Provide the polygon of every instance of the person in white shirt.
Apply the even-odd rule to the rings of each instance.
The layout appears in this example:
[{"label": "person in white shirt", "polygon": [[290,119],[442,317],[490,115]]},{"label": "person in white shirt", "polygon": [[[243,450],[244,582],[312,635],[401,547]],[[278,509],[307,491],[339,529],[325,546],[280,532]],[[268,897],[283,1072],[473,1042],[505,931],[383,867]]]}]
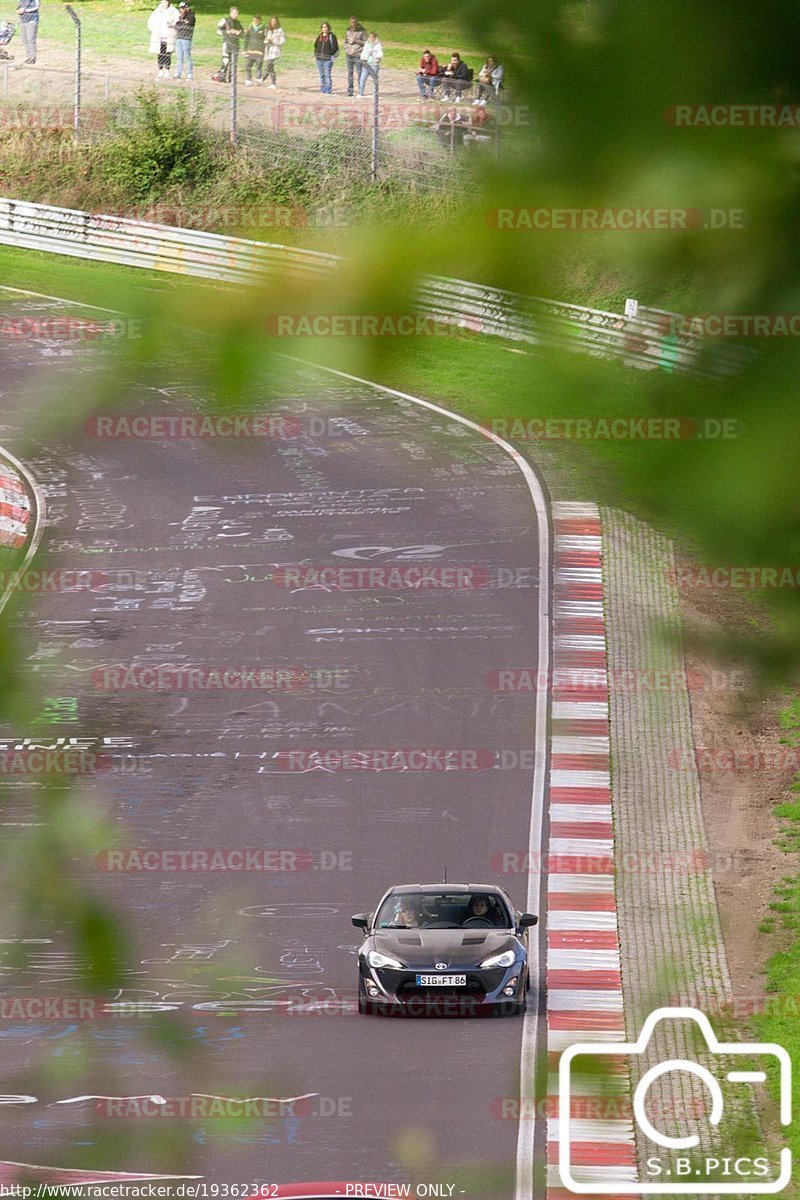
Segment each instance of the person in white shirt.
[{"label": "person in white shirt", "polygon": [[273,88],[277,87],[275,64],[281,54],[281,50],[286,40],[286,36],[277,17],[273,16],[269,19],[266,37],[265,54],[262,80],[270,80],[268,87]]},{"label": "person in white shirt", "polygon": [[167,0],[160,0],[159,4],[153,11],[147,21],[147,27],[150,33],[150,52],[157,55],[158,71],[158,77],[169,77],[172,54],[175,50],[176,38],[176,27],[179,17],[178,10]]},{"label": "person in white shirt", "polygon": [[371,76],[375,81],[375,87],[377,91],[378,72],[384,53],[382,46],[375,32],[370,32],[361,52],[361,70],[359,84],[358,99],[364,96],[367,81]]}]

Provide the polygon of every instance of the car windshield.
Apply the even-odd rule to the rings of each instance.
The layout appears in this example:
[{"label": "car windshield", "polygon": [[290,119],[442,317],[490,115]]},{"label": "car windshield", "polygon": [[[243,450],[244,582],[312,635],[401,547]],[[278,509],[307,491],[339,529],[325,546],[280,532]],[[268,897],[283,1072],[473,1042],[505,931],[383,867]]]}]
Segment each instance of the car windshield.
[{"label": "car windshield", "polygon": [[466,892],[450,893],[445,891],[441,893],[406,892],[390,894],[380,908],[375,923],[375,928],[409,928],[446,929],[491,927],[498,928],[512,928],[513,921],[505,903],[496,894],[480,892]]}]

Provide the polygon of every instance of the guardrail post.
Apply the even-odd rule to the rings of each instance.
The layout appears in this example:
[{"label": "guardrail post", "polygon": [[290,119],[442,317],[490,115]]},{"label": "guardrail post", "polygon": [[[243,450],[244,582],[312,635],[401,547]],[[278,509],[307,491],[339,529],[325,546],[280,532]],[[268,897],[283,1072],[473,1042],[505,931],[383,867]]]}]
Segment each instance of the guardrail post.
[{"label": "guardrail post", "polygon": [[74,103],[73,126],[75,139],[78,140],[80,135],[81,109],[81,22],[72,5],[66,4],[66,11],[75,25],[76,29],[75,70],[75,86]]},{"label": "guardrail post", "polygon": [[231,47],[231,107],[230,130],[230,142],[232,146],[236,146],[238,135],[238,46]]}]

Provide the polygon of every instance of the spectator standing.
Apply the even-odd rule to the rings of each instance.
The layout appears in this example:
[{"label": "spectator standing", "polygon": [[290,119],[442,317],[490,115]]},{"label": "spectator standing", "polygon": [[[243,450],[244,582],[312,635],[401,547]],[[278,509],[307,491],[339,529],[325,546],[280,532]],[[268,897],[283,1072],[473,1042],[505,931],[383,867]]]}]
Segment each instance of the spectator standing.
[{"label": "spectator standing", "polygon": [[345,36],[345,52],[347,67],[347,95],[352,97],[361,68],[361,52],[364,46],[367,36],[365,28],[360,24],[357,17],[351,16]]},{"label": "spectator standing", "polygon": [[244,29],[239,19],[239,9],[234,5],[229,12],[229,16],[221,19],[217,25],[217,32],[222,38],[222,62],[220,70],[215,78],[221,82],[231,82],[231,64],[237,55],[244,33]]},{"label": "spectator standing", "polygon": [[378,74],[384,53],[381,42],[375,32],[370,32],[361,52],[361,68],[358,98],[363,98],[367,81],[370,77],[373,78],[376,91],[378,86]]},{"label": "spectator standing", "polygon": [[498,96],[504,85],[504,68],[493,55],[489,57],[479,73],[476,90],[479,99]]},{"label": "spectator standing", "polygon": [[178,9],[178,19],[175,27],[176,41],[175,45],[176,53],[176,79],[182,79],[185,66],[187,80],[193,80],[193,65],[191,51],[196,19],[196,15],[189,5],[187,0],[181,0]]},{"label": "spectator standing", "polygon": [[17,14],[20,18],[20,31],[25,53],[25,63],[30,65],[36,63],[37,42],[40,8],[40,0],[19,0]]},{"label": "spectator standing", "polygon": [[153,11],[148,19],[147,26],[151,35],[150,42],[150,52],[157,55],[158,77],[169,77],[172,57],[176,43],[176,27],[178,19],[178,10],[167,0],[160,0],[159,4]]},{"label": "spectator standing", "polygon": [[320,32],[315,41],[314,52],[320,78],[320,93],[332,94],[332,66],[339,52],[338,41],[328,22],[322,22]]},{"label": "spectator standing", "polygon": [[439,77],[439,63],[435,55],[429,50],[425,50],[422,55],[416,77],[421,98],[432,98]]},{"label": "spectator standing", "polygon": [[461,58],[459,52],[453,52],[449,61],[443,72],[443,96],[447,99],[451,99],[454,92],[457,100],[468,85],[470,77],[467,65]]},{"label": "spectator standing", "polygon": [[253,71],[258,83],[262,83],[262,76],[267,29],[262,22],[261,15],[254,15],[251,24],[244,34],[243,42],[246,64],[246,71],[245,86],[253,86]]},{"label": "spectator standing", "polygon": [[277,85],[275,69],[275,64],[280,55],[286,40],[286,36],[277,17],[273,16],[269,20],[266,36],[266,43],[264,73],[263,78],[270,81],[268,86],[274,89]]}]

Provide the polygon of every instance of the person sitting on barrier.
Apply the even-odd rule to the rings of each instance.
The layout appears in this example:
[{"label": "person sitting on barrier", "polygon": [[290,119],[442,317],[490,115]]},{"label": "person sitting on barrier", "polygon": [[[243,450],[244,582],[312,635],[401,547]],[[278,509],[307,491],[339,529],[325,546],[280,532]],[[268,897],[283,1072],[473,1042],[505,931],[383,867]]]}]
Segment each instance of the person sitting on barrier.
[{"label": "person sitting on barrier", "polygon": [[364,95],[366,84],[369,78],[373,78],[376,94],[378,89],[378,75],[384,51],[376,33],[370,32],[361,52],[361,66],[358,96],[360,100]]},{"label": "person sitting on barrier", "polygon": [[239,10],[236,6],[230,8],[229,17],[224,17],[217,23],[217,34],[223,38],[222,61],[220,69],[212,78],[218,82],[231,82],[232,62],[238,53],[241,39],[244,33],[244,29],[239,19]]},{"label": "person sitting on barrier", "polygon": [[458,52],[453,52],[449,61],[442,73],[442,93],[444,98],[451,99],[454,93],[457,100],[468,87],[471,78],[469,69]]},{"label": "person sitting on barrier", "polygon": [[439,62],[429,49],[425,49],[422,55],[416,77],[420,95],[423,99],[432,98],[438,82],[439,70]]},{"label": "person sitting on barrier", "polygon": [[245,86],[253,86],[253,72],[258,83],[262,83],[262,72],[265,49],[266,31],[260,15],[254,15],[251,24],[244,34],[243,43],[245,58],[245,69],[246,73]]},{"label": "person sitting on barrier", "polygon": [[464,145],[473,144],[480,142],[488,143],[494,140],[496,134],[493,116],[488,109],[486,99],[474,99],[469,117],[469,129],[464,136]]},{"label": "person sitting on barrier", "polygon": [[461,146],[468,129],[467,121],[460,111],[454,105],[447,108],[433,128],[441,144],[451,150],[456,146]]},{"label": "person sitting on barrier", "polygon": [[479,72],[476,89],[477,97],[481,99],[497,97],[504,84],[504,68],[494,56],[488,56],[487,61]]},{"label": "person sitting on barrier", "polygon": [[263,80],[269,80],[268,87],[272,89],[277,88],[277,82],[275,70],[275,64],[280,56],[286,40],[286,36],[277,17],[271,16],[267,25]]}]

